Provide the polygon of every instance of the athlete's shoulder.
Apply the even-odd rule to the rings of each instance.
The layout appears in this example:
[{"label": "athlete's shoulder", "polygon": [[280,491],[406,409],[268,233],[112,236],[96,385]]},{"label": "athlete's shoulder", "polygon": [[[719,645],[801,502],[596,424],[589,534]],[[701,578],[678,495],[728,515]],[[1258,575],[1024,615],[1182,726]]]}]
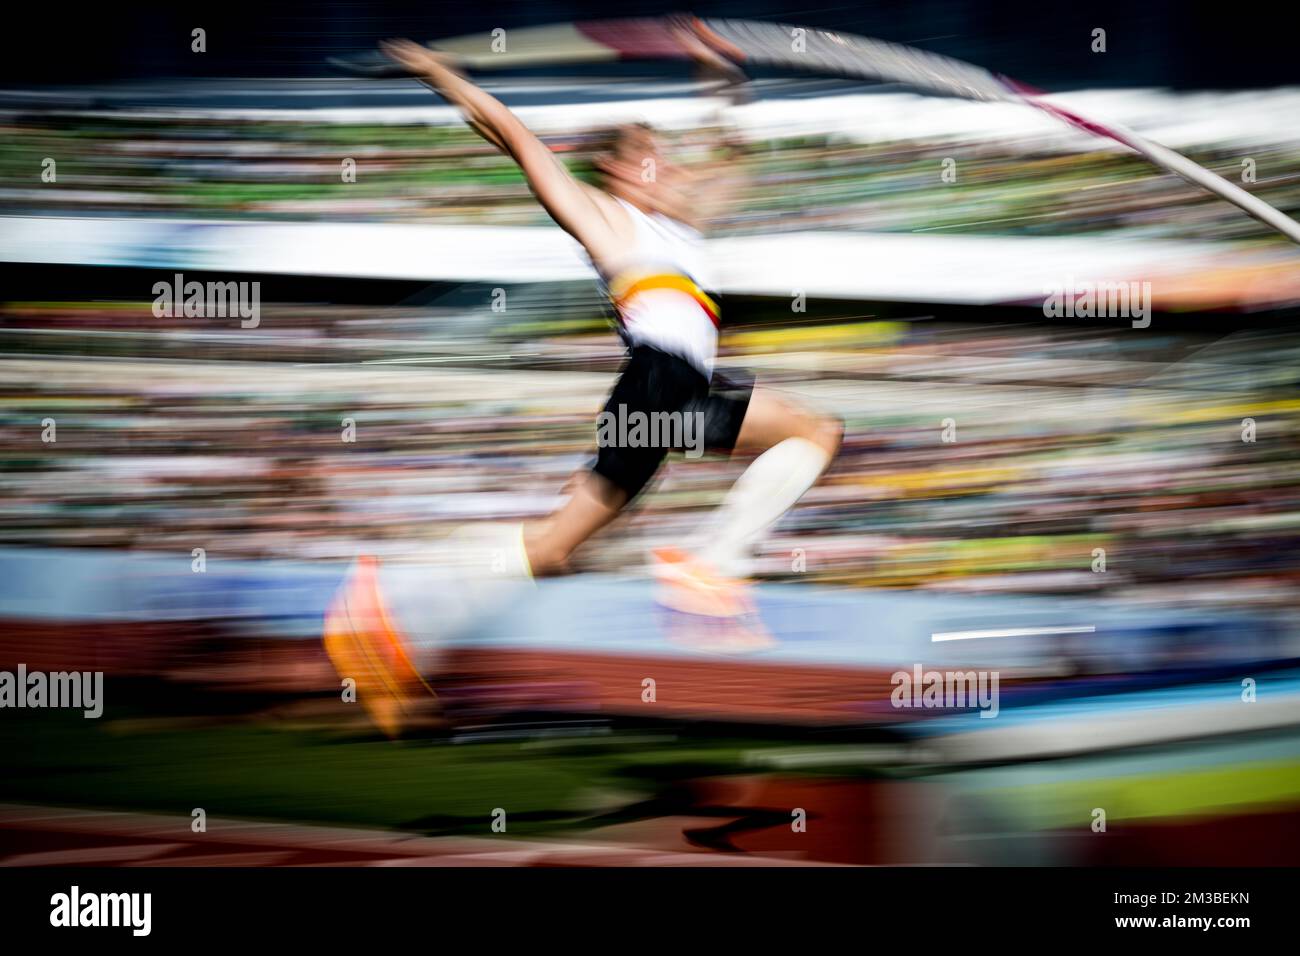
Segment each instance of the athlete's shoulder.
[{"label": "athlete's shoulder", "polygon": [[587,237],[579,237],[588,254],[598,266],[623,258],[636,246],[637,228],[631,209],[623,201],[599,188],[584,183],[583,187],[587,190],[601,222],[601,228],[591,231]]},{"label": "athlete's shoulder", "polygon": [[611,228],[618,229],[625,229],[632,224],[632,206],[610,193],[594,185],[583,183],[582,185]]}]

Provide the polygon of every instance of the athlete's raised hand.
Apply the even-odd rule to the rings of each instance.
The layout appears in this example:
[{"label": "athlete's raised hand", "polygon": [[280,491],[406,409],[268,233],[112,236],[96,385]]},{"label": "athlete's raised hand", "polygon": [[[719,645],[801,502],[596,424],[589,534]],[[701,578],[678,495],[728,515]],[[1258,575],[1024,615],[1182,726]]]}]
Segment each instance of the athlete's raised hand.
[{"label": "athlete's raised hand", "polygon": [[380,44],[381,51],[413,74],[459,110],[469,126],[517,163],[534,194],[554,220],[585,247],[594,260],[601,261],[610,256],[614,237],[608,215],[627,217],[614,201],[596,189],[578,181],[534,133],[529,130],[504,104],[457,72],[455,55],[429,49],[409,40],[390,40]]},{"label": "athlete's raised hand", "polygon": [[415,75],[435,75],[442,70],[457,71],[457,58],[450,54],[433,50],[409,40],[399,38],[380,42],[380,51]]},{"label": "athlete's raised hand", "polygon": [[698,32],[697,21],[691,16],[678,14],[668,17],[668,28],[675,41],[683,48],[692,61],[698,78],[719,88],[735,103],[745,102],[748,78],[742,69],[728,55],[730,51],[710,44]]}]

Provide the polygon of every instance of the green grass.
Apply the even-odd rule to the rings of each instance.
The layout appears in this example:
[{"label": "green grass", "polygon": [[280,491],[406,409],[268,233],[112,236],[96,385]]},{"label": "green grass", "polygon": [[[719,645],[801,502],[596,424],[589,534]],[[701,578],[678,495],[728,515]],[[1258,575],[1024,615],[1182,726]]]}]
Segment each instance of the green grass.
[{"label": "green grass", "polygon": [[638,735],[630,746],[617,735],[528,748],[516,742],[455,744],[442,740],[396,742],[246,722],[198,725],[158,721],[86,720],[74,713],[45,711],[39,713],[6,711],[0,721],[0,748],[6,755],[6,772],[0,782],[0,801],[96,807],[188,815],[198,806],[210,815],[410,829],[428,833],[482,833],[495,807],[506,809],[512,833],[533,834],[578,825],[593,814],[648,798],[677,778],[744,769],[741,753],[760,745],[757,741],[647,739]]}]

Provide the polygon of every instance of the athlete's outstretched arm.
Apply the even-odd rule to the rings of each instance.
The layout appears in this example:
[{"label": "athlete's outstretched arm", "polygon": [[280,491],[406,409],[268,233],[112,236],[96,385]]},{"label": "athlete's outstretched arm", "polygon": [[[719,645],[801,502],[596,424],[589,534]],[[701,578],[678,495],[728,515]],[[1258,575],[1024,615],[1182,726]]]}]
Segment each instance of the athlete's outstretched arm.
[{"label": "athlete's outstretched arm", "polygon": [[408,40],[393,40],[380,45],[384,53],[407,68],[440,95],[458,108],[470,126],[519,165],[532,191],[554,220],[597,257],[613,236],[606,212],[610,202],[599,191],[578,181],[542,141],[500,101],[462,76],[449,66],[450,58]]}]

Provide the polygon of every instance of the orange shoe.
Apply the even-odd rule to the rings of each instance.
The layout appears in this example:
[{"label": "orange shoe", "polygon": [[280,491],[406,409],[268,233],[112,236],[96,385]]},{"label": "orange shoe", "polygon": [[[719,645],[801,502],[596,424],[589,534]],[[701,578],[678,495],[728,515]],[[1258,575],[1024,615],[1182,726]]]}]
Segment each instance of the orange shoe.
[{"label": "orange shoe", "polygon": [[352,565],[325,614],[323,640],[326,651],[341,679],[354,679],[358,698],[376,725],[389,737],[396,737],[404,725],[433,692],[413,664],[406,639],[392,623],[379,590],[377,558],[363,555]]},{"label": "orange shoe", "polygon": [[654,573],[660,584],[656,598],[662,606],[685,613],[716,617],[734,617],[753,613],[754,607],[749,596],[749,586],[746,580],[723,576],[709,563],[676,548],[659,548],[652,551],[654,562]]}]

